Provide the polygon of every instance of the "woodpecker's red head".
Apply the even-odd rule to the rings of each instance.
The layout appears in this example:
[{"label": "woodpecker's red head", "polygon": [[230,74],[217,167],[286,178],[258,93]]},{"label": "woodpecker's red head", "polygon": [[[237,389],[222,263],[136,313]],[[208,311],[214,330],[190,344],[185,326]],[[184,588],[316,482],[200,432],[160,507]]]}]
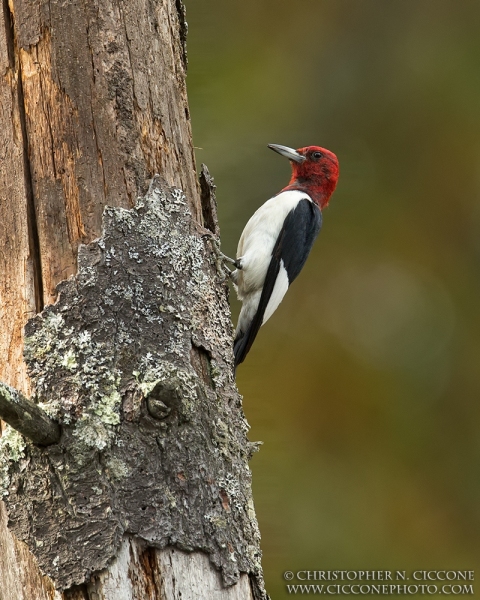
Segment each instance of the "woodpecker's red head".
[{"label": "woodpecker's red head", "polygon": [[295,150],[287,147],[275,144],[269,144],[268,147],[286,157],[290,160],[292,167],[292,176],[288,186],[283,190],[297,190],[306,192],[319,207],[321,209],[328,205],[331,196],[336,186],[339,174],[339,165],[338,160],[335,154],[328,150],[317,146],[309,146]]}]

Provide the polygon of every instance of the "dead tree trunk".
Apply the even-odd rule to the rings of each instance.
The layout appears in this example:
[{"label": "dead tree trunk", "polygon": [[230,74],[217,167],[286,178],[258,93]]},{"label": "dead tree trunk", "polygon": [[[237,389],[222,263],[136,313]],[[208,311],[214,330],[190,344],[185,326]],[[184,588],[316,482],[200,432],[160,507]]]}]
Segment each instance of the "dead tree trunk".
[{"label": "dead tree trunk", "polygon": [[223,598],[230,599],[264,598],[257,527],[251,493],[248,459],[255,448],[246,438],[247,427],[232,372],[232,334],[225,286],[218,275],[208,242],[199,233],[203,225],[217,235],[214,201],[206,172],[201,195],[195,173],[185,81],[185,21],[181,0],[3,0],[0,31],[0,386],[0,415],[15,428],[4,426],[0,444],[0,487],[5,495],[0,507],[0,596],[3,600],[92,599],[118,600]]}]

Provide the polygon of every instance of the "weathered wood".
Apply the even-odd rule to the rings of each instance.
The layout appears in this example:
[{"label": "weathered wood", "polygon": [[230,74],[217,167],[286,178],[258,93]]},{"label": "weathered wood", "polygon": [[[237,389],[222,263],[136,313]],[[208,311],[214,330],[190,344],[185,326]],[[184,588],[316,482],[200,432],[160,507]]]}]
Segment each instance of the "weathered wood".
[{"label": "weathered wood", "polygon": [[[27,320],[42,308],[39,291],[39,257],[35,242],[35,221],[27,151],[26,134],[18,56],[14,48],[14,34],[7,0],[2,0],[2,8],[0,12],[0,379],[28,394],[29,385],[23,358],[23,327]],[[16,540],[7,527],[7,517],[3,502],[0,502],[0,586],[2,600],[52,600],[54,587],[49,578],[43,577],[26,545]],[[61,598],[58,593],[54,600]]]},{"label": "weathered wood", "polygon": [[0,15],[0,192],[0,378],[28,394],[28,387],[25,365],[22,359],[22,330],[27,319],[35,314],[37,308],[35,288],[36,264],[30,208],[31,194],[26,156],[25,134],[21,108],[21,83],[19,79],[18,64],[13,47],[13,34],[10,21],[7,0],[3,0]]},{"label": "weathered wood", "polygon": [[49,578],[41,574],[34,558],[25,544],[15,539],[7,527],[8,518],[3,503],[0,502],[0,578],[1,582],[0,595],[0,600],[62,600],[62,594],[55,591],[54,586]]},{"label": "weathered wood", "polygon": [[228,589],[223,586],[220,575],[211,569],[206,556],[200,553],[188,554],[173,548],[157,552],[155,556],[158,569],[161,574],[165,597],[177,600],[197,600],[202,597],[214,600],[253,600],[253,595],[248,575],[242,575],[237,585]]},{"label": "weathered wood", "polygon": [[248,460],[255,447],[246,437],[247,428],[233,376],[232,329],[224,285],[220,283],[209,245],[192,227],[192,216],[182,191],[166,186],[157,178],[135,209],[106,209],[103,237],[80,249],[78,276],[60,285],[58,300],[26,325],[26,357],[36,398],[63,425],[61,442],[42,450],[25,443],[13,456],[8,446],[3,453],[3,487],[9,490],[10,529],[32,549],[42,569],[54,579],[57,589],[66,589],[86,581],[92,573],[105,569],[116,554],[122,537],[128,532],[152,547],[162,549],[173,543],[183,550],[206,552],[222,576],[224,586],[237,585],[244,573],[250,577],[256,598],[264,597],[260,560],[259,535],[253,508]]},{"label": "weathered wood", "polygon": [[0,22],[0,247],[0,378],[28,394],[28,387],[22,357],[22,329],[28,317],[55,299],[55,285],[76,271],[76,253],[79,243],[87,243],[101,234],[101,217],[104,206],[133,206],[137,194],[146,191],[146,182],[158,171],[167,181],[185,190],[198,217],[201,213],[196,180],[185,82],[181,3],[174,0],[102,1],[90,0],[81,4],[46,0],[3,0]]},{"label": "weathered wood", "polygon": [[186,89],[179,16],[175,0],[90,0],[80,3],[65,2],[58,0],[12,0],[10,4],[15,31],[15,51],[19,56],[32,185],[38,226],[44,298],[46,304],[54,300],[56,284],[76,272],[76,253],[79,243],[87,243],[100,234],[102,212],[105,205],[133,207],[137,194],[146,192],[146,181],[159,172],[168,183],[183,188],[196,212],[199,207]]},{"label": "weathered wood", "polygon": [[207,229],[211,231],[214,235],[219,236],[220,232],[218,224],[217,209],[216,195],[215,193],[216,187],[212,178],[206,165],[202,163],[199,178],[201,193],[202,214],[204,225]]},{"label": "weathered wood", "polygon": [[[3,460],[0,477],[9,509],[8,528],[5,509],[0,503],[0,595],[2,600],[111,598],[115,577],[135,572],[137,558],[144,560],[145,589],[134,600],[172,599],[174,577],[157,594],[153,564],[161,566],[161,557],[175,546],[189,551],[197,583],[196,597],[211,597],[211,575],[229,585],[217,598],[253,597],[264,598],[255,518],[247,459],[254,446],[248,443],[240,400],[231,376],[231,328],[225,294],[196,229],[204,224],[218,235],[212,182],[206,177],[201,201],[195,174],[185,82],[185,22],[181,0],[86,0],[80,3],[57,0],[2,0],[0,31],[0,345],[0,378],[29,396],[29,383],[22,358],[23,326],[34,313],[48,308],[28,325],[31,341],[27,350],[36,398],[63,426],[61,443],[42,450],[8,428],[0,443]],[[82,248],[83,272],[61,287],[63,295],[55,306],[57,284],[77,272],[77,249],[99,237],[105,205],[131,209],[155,172],[185,192],[190,215],[182,224],[182,239],[191,245],[190,263],[173,271],[159,259],[147,285],[137,279],[145,266],[141,254],[126,257],[115,273],[116,257],[103,262],[111,249],[93,244]],[[98,288],[96,300],[74,292],[96,286],[95,275],[109,273],[110,287]],[[207,285],[196,303],[192,301],[193,272]],[[131,549],[126,563],[114,559],[126,535]],[[156,226],[172,235],[176,230],[169,218]],[[41,335],[59,326],[50,343],[42,344]],[[178,250],[179,238],[158,252]],[[41,573],[30,550],[53,579]],[[143,321],[160,316],[166,329],[158,331],[159,321]],[[210,559],[194,559],[199,551],[208,554]],[[180,560],[169,563],[175,569],[183,569]],[[182,193],[169,196],[173,207]],[[129,240],[128,223],[121,236]],[[115,287],[118,271],[123,285]],[[10,534],[12,529],[29,547]],[[125,309],[132,319],[120,319]],[[221,331],[222,344],[212,333]]]},{"label": "weathered wood", "polygon": [[31,441],[36,444],[44,446],[58,442],[60,438],[60,429],[57,423],[47,416],[47,414],[38,406],[29,400],[17,390],[5,384],[0,382],[0,417],[12,427],[26,437]]},{"label": "weathered wood", "polygon": [[87,598],[93,598],[113,600],[137,600],[141,598],[150,598],[174,600],[254,600],[248,576],[242,575],[237,585],[225,589],[219,573],[213,570],[205,554],[197,552],[188,553],[172,548],[161,550],[146,547],[144,543],[129,536],[126,536],[116,557],[109,569],[95,574],[88,584],[65,594],[65,600],[83,600]]}]

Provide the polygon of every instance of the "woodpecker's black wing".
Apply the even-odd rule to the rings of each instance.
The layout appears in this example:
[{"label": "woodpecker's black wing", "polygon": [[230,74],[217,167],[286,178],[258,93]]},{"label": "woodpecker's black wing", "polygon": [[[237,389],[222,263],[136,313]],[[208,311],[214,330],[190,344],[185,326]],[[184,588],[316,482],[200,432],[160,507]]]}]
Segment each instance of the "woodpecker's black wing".
[{"label": "woodpecker's black wing", "polygon": [[[272,257],[267,272],[257,311],[254,317],[245,332],[239,331],[234,343],[235,367],[244,361],[266,316],[270,316],[283,298],[283,294],[277,299],[272,297],[277,281],[281,278],[287,278],[286,284],[287,288],[298,275],[303,267],[321,228],[322,218],[319,208],[308,199],[304,198],[288,214],[281,229],[272,253]],[[272,299],[277,300],[274,306],[268,306]]]}]

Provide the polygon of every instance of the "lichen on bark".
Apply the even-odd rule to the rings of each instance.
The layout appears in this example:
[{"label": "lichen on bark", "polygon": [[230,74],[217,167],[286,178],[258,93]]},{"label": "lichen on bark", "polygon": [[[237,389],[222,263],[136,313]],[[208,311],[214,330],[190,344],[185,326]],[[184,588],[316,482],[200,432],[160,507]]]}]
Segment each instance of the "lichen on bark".
[{"label": "lichen on bark", "polygon": [[183,191],[168,187],[157,177],[133,209],[105,208],[102,238],[79,248],[78,275],[58,285],[58,300],[26,325],[25,358],[33,384],[35,400],[63,427],[60,442],[43,450],[26,441],[21,453],[2,452],[1,472],[10,485],[6,498],[10,529],[32,549],[40,565],[61,590],[84,582],[90,573],[104,568],[113,559],[125,534],[135,535],[154,548],[172,545],[187,551],[204,550],[221,573],[226,586],[235,583],[242,572],[251,576],[258,599],[264,595],[260,562],[259,533],[254,513],[248,460],[255,446],[247,440],[248,427],[233,376],[232,331],[225,286],[218,277],[209,245],[196,230]]}]

